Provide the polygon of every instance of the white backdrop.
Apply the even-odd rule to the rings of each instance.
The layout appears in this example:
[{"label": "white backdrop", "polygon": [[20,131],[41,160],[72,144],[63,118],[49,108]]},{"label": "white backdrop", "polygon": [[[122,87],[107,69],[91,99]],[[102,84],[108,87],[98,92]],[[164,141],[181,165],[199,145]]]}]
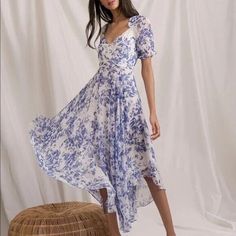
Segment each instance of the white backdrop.
[{"label": "white backdrop", "polygon": [[[152,22],[158,54],[153,59],[154,75],[156,83],[156,96],[158,116],[161,128],[161,136],[154,142],[160,170],[167,189],[167,193],[177,234],[177,236],[219,236],[236,234],[236,118],[235,103],[236,75],[236,5],[235,0],[151,0],[139,1],[133,1],[140,14],[147,16]],[[46,203],[75,200],[96,202],[88,193],[50,178],[38,167],[29,140],[27,130],[29,122],[40,113],[52,117],[69,102],[95,73],[98,68],[97,52],[86,47],[85,26],[88,20],[87,0],[4,0],[2,4],[2,83],[1,130],[2,134],[1,183],[2,203],[1,220],[1,235],[5,236],[9,222],[18,212],[28,207]],[[145,228],[145,235],[166,235],[156,205],[152,203],[146,207],[138,209],[138,220],[133,225],[133,231],[127,235],[142,236]],[[137,82],[144,106],[148,115],[148,109],[145,91],[138,62],[135,70]]]}]

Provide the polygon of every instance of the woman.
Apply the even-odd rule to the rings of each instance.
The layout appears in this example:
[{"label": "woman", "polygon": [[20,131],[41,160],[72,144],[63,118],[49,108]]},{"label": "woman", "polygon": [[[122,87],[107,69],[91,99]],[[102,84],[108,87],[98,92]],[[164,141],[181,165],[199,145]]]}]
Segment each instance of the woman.
[{"label": "woman", "polygon": [[[87,40],[88,45],[93,48],[90,43],[95,31],[95,18],[98,22],[100,41],[98,47],[99,68],[97,72],[71,101],[56,115],[52,118],[48,118],[41,115],[34,120],[30,132],[31,142],[34,148],[40,167],[50,176],[69,184],[88,191],[99,201],[108,220],[110,231],[112,236],[120,235],[117,217],[119,218],[121,232],[130,232],[132,223],[136,220],[138,206],[145,206],[154,200],[158,208],[167,232],[167,236],[175,236],[170,212],[163,182],[156,164],[156,159],[152,141],[160,136],[160,129],[157,118],[156,112],[154,84],[151,57],[156,54],[151,24],[147,17],[138,14],[130,0],[89,0],[89,7],[90,20],[86,28]],[[142,59],[142,74],[145,84],[150,112],[150,121],[152,128],[152,134],[150,135],[143,111],[133,72],[137,59]],[[101,27],[101,19],[108,23]]]}]

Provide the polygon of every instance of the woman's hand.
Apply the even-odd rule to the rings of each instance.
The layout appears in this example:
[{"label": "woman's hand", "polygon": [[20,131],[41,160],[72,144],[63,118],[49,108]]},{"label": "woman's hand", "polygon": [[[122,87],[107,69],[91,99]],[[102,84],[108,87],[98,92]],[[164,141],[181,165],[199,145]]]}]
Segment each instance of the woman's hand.
[{"label": "woman's hand", "polygon": [[160,136],[160,128],[156,113],[150,113],[150,117],[149,118],[152,128],[152,130],[151,139],[154,140]]}]

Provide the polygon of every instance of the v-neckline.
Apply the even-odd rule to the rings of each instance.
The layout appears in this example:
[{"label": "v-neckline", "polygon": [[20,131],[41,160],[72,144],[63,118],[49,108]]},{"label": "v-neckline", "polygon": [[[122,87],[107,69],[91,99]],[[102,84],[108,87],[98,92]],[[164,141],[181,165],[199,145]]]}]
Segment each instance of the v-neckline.
[{"label": "v-neckline", "polygon": [[103,38],[106,44],[108,45],[112,45],[121,37],[130,30],[131,27],[130,22],[130,21],[133,16],[132,16],[130,17],[129,17],[127,22],[128,28],[129,29],[127,29],[117,36],[112,42],[108,42],[107,37],[106,39],[105,33],[109,24],[109,23],[106,24],[104,28],[104,31],[102,32],[103,36]]}]

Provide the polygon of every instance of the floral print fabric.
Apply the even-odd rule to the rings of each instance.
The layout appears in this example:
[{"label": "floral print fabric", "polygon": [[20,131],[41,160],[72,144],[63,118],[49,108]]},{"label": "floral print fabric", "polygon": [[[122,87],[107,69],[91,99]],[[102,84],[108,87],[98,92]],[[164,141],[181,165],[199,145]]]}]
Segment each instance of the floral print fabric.
[{"label": "floral print fabric", "polygon": [[99,189],[106,188],[108,195],[106,205],[108,212],[117,212],[121,231],[129,232],[132,224],[137,218],[137,208],[148,204],[153,201],[150,191],[143,177],[150,176],[161,189],[165,189],[164,184],[157,166],[155,154],[149,130],[142,107],[141,98],[137,89],[133,69],[138,59],[143,59],[155,55],[154,40],[150,22],[147,17],[140,15],[130,17],[128,23],[129,28],[112,42],[107,42],[104,34],[106,25],[102,27],[102,31],[98,48],[99,67],[97,72],[70,102],[57,114],[51,118],[41,115],[35,118],[30,124],[29,130],[30,138],[39,166],[45,171],[47,175],[73,186],[86,190],[102,205],[102,200]]}]

